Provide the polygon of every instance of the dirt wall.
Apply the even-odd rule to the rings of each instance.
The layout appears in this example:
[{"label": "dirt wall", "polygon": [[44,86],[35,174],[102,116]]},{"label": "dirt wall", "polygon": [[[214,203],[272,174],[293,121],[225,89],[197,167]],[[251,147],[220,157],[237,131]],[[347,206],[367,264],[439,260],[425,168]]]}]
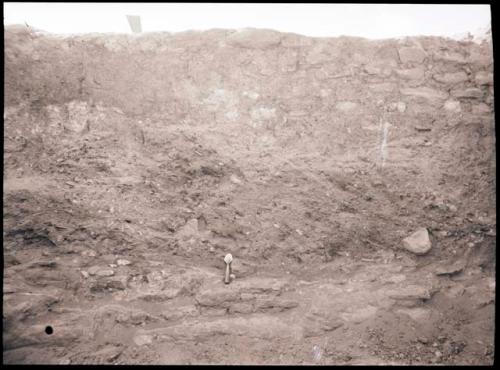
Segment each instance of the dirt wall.
[{"label": "dirt wall", "polygon": [[[454,41],[433,37],[375,41],[347,37],[319,39],[265,30],[187,32],[174,34],[56,36],[32,31],[22,26],[5,29],[4,195],[4,357],[6,363],[225,364],[489,364],[493,363],[496,236],[495,138],[491,44]],[[224,257],[231,252],[234,281],[223,284]]]},{"label": "dirt wall", "polygon": [[[276,148],[294,148],[304,153],[318,150],[345,163],[364,161],[376,166],[406,168],[435,189],[445,180],[461,186],[462,196],[466,191],[462,172],[447,171],[450,167],[468,170],[466,174],[483,195],[492,191],[488,184],[478,183],[477,163],[484,164],[482,170],[492,174],[494,169],[493,142],[494,138],[492,52],[491,43],[460,42],[436,37],[427,37],[372,41],[353,37],[313,38],[267,30],[216,30],[175,34],[155,33],[136,35],[84,35],[65,38],[31,32],[22,26],[5,30],[5,103],[7,107],[19,103],[42,106],[80,101],[119,108],[129,116],[150,118],[163,124],[216,125],[223,131],[227,128],[241,135],[226,148],[248,153],[248,146],[264,151]],[[484,197],[483,207],[494,201],[493,197]]]}]

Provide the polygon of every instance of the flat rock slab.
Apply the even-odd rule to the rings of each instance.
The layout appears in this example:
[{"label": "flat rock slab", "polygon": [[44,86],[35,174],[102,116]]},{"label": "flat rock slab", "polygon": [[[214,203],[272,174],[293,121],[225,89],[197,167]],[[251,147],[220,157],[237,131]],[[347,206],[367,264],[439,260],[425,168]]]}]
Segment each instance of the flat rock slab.
[{"label": "flat rock slab", "polygon": [[420,322],[429,318],[431,313],[432,312],[428,309],[419,307],[414,307],[416,308],[403,308],[396,311],[398,313],[403,314],[408,316],[413,320],[419,322]]},{"label": "flat rock slab", "polygon": [[438,102],[443,101],[448,98],[448,93],[443,91],[437,90],[427,87],[421,87],[417,88],[404,88],[400,89],[401,94],[403,95],[416,97],[425,99],[429,102],[437,101]]},{"label": "flat rock slab", "polygon": [[158,338],[158,341],[181,340],[197,340],[204,341],[213,339],[214,334],[225,335],[245,336],[251,338],[269,339],[278,338],[298,339],[302,338],[303,333],[302,327],[281,320],[267,315],[256,314],[250,317],[245,317],[223,318],[211,321],[205,319],[201,321],[183,322],[182,324],[161,328],[149,330],[140,330],[136,336],[146,336]]},{"label": "flat rock slab", "polygon": [[465,267],[465,261],[458,261],[452,264],[448,264],[440,266],[436,269],[436,275],[440,276],[445,275],[454,275],[459,273],[462,272]]},{"label": "flat rock slab", "polygon": [[480,99],[482,98],[484,94],[483,93],[480,89],[476,88],[469,88],[465,89],[455,90],[451,91],[451,93],[454,97],[458,98],[467,99]]},{"label": "flat rock slab", "polygon": [[110,276],[114,275],[114,271],[112,269],[102,266],[91,266],[87,271],[89,275],[94,276],[94,275],[101,276]]},{"label": "flat rock slab", "polygon": [[459,72],[451,73],[437,74],[433,76],[434,79],[439,82],[449,84],[456,84],[464,82],[468,80],[468,76],[465,72],[461,71]]},{"label": "flat rock slab", "polygon": [[417,299],[426,300],[431,298],[431,290],[426,287],[415,285],[409,285],[393,291],[388,292],[388,296],[393,299],[398,300],[415,300]]}]

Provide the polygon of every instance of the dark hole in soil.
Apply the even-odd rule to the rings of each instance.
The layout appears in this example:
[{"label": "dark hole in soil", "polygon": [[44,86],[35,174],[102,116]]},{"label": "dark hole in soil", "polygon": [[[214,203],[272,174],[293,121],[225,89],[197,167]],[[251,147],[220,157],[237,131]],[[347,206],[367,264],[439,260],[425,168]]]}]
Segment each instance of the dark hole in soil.
[{"label": "dark hole in soil", "polygon": [[47,326],[45,329],[45,333],[49,335],[53,334],[53,328],[51,326]]}]

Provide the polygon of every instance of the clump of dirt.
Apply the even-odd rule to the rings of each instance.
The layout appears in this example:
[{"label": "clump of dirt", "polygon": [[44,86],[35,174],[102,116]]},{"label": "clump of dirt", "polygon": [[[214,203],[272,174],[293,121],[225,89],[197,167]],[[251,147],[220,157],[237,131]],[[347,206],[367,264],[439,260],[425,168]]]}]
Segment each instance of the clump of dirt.
[{"label": "clump of dirt", "polygon": [[[6,363],[249,364],[492,364],[493,356],[496,226],[495,147],[491,42],[476,43],[432,37],[407,38],[376,41],[347,37],[318,39],[266,30],[217,30],[171,34],[57,36],[18,26],[5,28],[4,196],[4,357]],[[432,247],[422,256],[405,250],[403,239],[423,228]],[[236,279],[229,285],[223,284],[224,255],[231,252]]]}]

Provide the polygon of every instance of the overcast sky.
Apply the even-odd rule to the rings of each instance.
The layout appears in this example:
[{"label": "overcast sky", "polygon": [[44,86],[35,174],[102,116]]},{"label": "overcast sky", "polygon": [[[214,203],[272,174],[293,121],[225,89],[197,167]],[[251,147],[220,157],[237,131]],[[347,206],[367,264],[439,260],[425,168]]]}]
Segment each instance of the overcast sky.
[{"label": "overcast sky", "polygon": [[214,28],[225,28],[236,29],[248,27],[265,28],[311,36],[327,37],[343,35],[379,38],[420,35],[452,36],[485,27],[490,21],[490,5],[459,5],[437,4],[429,5],[379,4],[263,4],[147,3],[4,3],[4,25],[27,23],[31,26],[53,33],[119,32],[124,33],[131,32],[125,15],[137,15],[141,17],[142,28],[143,32],[156,31],[176,32],[190,30],[204,30]]}]

